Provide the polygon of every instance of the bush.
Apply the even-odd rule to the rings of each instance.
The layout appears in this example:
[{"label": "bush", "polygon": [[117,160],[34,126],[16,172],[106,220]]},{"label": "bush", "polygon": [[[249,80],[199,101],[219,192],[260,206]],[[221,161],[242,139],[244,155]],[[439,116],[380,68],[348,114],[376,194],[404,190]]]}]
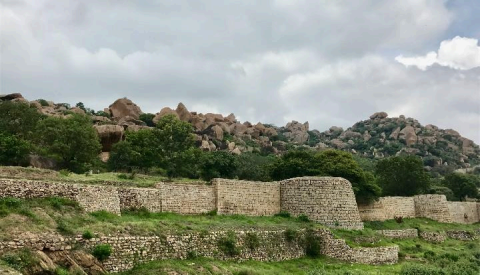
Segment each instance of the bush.
[{"label": "bush", "polygon": [[423,265],[413,264],[409,264],[403,266],[400,272],[401,275],[441,275],[445,274],[441,269],[433,267]]},{"label": "bush", "polygon": [[308,216],[304,214],[302,214],[297,217],[298,221],[305,222],[310,222],[310,220]]},{"label": "bush", "polygon": [[91,231],[87,230],[82,234],[82,238],[84,239],[88,239],[87,240],[91,239],[95,237],[93,233]]},{"label": "bush", "polygon": [[112,249],[110,245],[108,244],[102,244],[95,246],[92,252],[92,255],[100,261],[104,261],[106,259],[111,255],[112,251]]},{"label": "bush", "polygon": [[198,257],[198,253],[195,251],[191,250],[187,252],[186,258],[190,260],[196,259]]},{"label": "bush", "polygon": [[285,211],[281,210],[283,211],[281,211],[278,213],[273,215],[277,217],[290,218],[291,216],[289,212]]},{"label": "bush", "polygon": [[61,169],[59,172],[60,175],[63,176],[69,176],[71,172],[67,169]]},{"label": "bush", "polygon": [[39,102],[42,107],[50,106],[49,105],[49,104],[46,100],[42,99],[38,99],[37,101]]},{"label": "bush", "polygon": [[229,256],[235,256],[239,254],[240,250],[236,247],[236,243],[237,241],[235,233],[233,231],[229,231],[224,237],[220,238],[218,242],[218,246],[219,250]]},{"label": "bush", "polygon": [[24,249],[21,250],[16,252],[7,252],[6,254],[2,255],[0,259],[6,263],[9,266],[17,270],[22,270],[38,263],[38,261],[30,250],[24,248]]},{"label": "bush", "polygon": [[287,241],[290,242],[294,241],[296,239],[297,235],[297,231],[293,229],[286,229],[284,232],[284,236]]},{"label": "bush", "polygon": [[61,210],[63,207],[68,206],[73,207],[77,207],[79,206],[78,203],[69,199],[57,197],[51,197],[53,198],[49,198],[45,199],[52,207],[58,210]]},{"label": "bush", "polygon": [[314,258],[318,258],[320,255],[320,242],[319,237],[314,234],[316,233],[312,230],[310,229],[305,232],[303,243],[303,245],[305,250],[305,254],[309,257]]},{"label": "bush", "polygon": [[251,250],[253,250],[257,248],[260,244],[260,242],[259,238],[257,234],[253,232],[248,232],[245,237],[245,243],[246,247],[247,247]]}]

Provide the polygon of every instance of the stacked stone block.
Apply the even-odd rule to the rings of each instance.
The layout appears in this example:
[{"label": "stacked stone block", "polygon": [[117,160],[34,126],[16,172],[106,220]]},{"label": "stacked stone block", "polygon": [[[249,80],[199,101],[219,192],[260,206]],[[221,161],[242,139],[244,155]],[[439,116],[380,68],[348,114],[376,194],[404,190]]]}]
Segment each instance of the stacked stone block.
[{"label": "stacked stone block", "polygon": [[202,214],[216,209],[216,194],[214,185],[196,184],[161,183],[156,186],[160,190],[161,196],[161,201],[162,207],[161,211],[166,212],[172,212],[182,214]]},{"label": "stacked stone block", "polygon": [[280,185],[275,182],[271,183],[263,182],[256,182],[220,179],[214,179],[212,183],[216,186],[218,199],[217,208],[219,214],[240,214],[254,216],[265,216],[277,214],[280,210]]},{"label": "stacked stone block", "polygon": [[281,210],[286,211],[295,216],[306,215],[312,220],[329,226],[334,227],[353,229],[363,229],[363,224],[361,221],[352,187],[349,181],[342,178],[330,177],[304,177],[285,180],[280,182],[281,200]]}]

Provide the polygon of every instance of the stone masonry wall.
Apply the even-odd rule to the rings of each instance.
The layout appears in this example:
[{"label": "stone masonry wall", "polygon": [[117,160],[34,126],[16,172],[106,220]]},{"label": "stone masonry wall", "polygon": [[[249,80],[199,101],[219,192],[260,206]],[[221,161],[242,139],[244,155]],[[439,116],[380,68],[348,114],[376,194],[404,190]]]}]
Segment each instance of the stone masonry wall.
[{"label": "stone masonry wall", "polygon": [[161,190],[156,189],[138,188],[120,188],[118,189],[120,205],[121,210],[135,209],[144,208],[152,212],[162,212]]},{"label": "stone masonry wall", "polygon": [[416,229],[404,229],[402,230],[377,230],[378,233],[386,237],[394,239],[400,239],[413,238],[417,238],[418,236],[418,230]]},{"label": "stone masonry wall", "polygon": [[308,216],[311,220],[316,221],[329,226],[353,229],[363,229],[363,224],[360,218],[353,190],[349,181],[342,178],[328,177],[303,177],[286,180],[280,182],[281,198],[281,210],[286,211],[295,216],[303,214]]},{"label": "stone masonry wall", "polygon": [[[289,241],[285,238],[284,231],[260,231],[252,232],[238,231],[234,233],[236,237],[236,246],[240,248],[240,253],[235,256],[225,255],[218,247],[219,240],[225,236],[228,232],[211,232],[207,234],[194,233],[179,235],[170,235],[163,237],[153,236],[145,237],[141,236],[119,237],[112,236],[85,240],[80,236],[75,238],[37,239],[29,239],[6,242],[0,242],[0,254],[25,247],[38,250],[51,251],[67,251],[80,246],[89,251],[99,244],[111,244],[113,254],[102,263],[107,271],[116,272],[127,270],[139,263],[163,259],[186,258],[189,253],[194,253],[199,256],[212,257],[219,259],[229,259],[244,260],[251,259],[261,261],[278,261],[299,258],[305,256],[304,250],[300,245],[303,233],[298,234],[297,240]],[[320,238],[321,246],[321,253],[333,258],[350,262],[370,264],[392,264],[398,261],[398,246],[363,248],[351,248],[342,240],[334,238],[331,232],[325,229],[321,229],[314,233]],[[259,240],[259,246],[251,250],[245,243],[246,235],[250,234],[256,234]]]},{"label": "stone masonry wall", "polygon": [[452,221],[458,223],[464,223],[468,224],[475,223],[480,221],[479,216],[479,214],[477,206],[477,202],[448,202],[448,207],[451,217]]},{"label": "stone masonry wall", "polygon": [[447,201],[445,195],[437,195],[429,194],[427,195],[420,195],[414,196],[415,208],[415,216],[418,217],[430,218],[431,219],[442,222],[452,222],[451,216],[449,210]]},{"label": "stone masonry wall", "polygon": [[255,182],[221,179],[215,179],[211,182],[216,185],[217,193],[217,209],[219,214],[239,214],[255,216],[262,216],[273,215],[280,212],[280,187],[279,183]]},{"label": "stone masonry wall", "polygon": [[183,214],[202,214],[216,209],[216,197],[215,186],[202,184],[185,184],[165,183],[161,183],[156,186],[161,190],[162,198],[161,196],[162,210],[164,212],[173,212]]},{"label": "stone masonry wall", "polygon": [[359,210],[362,221],[380,221],[392,219],[397,216],[408,218],[415,218],[415,206],[413,197],[382,197],[378,200],[368,205],[359,205]]},{"label": "stone masonry wall", "polygon": [[117,189],[113,187],[75,184],[51,183],[38,181],[18,180],[8,180],[0,179],[0,197],[31,198],[60,197],[71,199],[78,202],[88,212],[103,210],[118,214],[120,213],[120,202]]}]

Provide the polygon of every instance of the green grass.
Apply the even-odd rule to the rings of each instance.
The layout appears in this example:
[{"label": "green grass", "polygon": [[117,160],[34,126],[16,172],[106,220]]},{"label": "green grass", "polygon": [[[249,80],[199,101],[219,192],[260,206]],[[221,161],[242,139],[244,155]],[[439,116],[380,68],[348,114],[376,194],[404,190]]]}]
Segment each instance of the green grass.
[{"label": "green grass", "polygon": [[198,179],[177,178],[169,179],[165,176],[149,175],[137,173],[132,176],[132,174],[118,173],[113,172],[93,174],[77,174],[62,170],[60,172],[44,169],[19,167],[13,166],[0,166],[0,178],[39,180],[50,182],[58,182],[92,184],[104,184],[120,186],[149,187],[154,187],[156,183],[168,181],[186,183],[206,183]]},{"label": "green grass", "polygon": [[440,232],[452,230],[459,230],[472,231],[480,229],[480,223],[472,224],[442,223],[428,219],[424,218],[404,218],[402,223],[398,223],[394,220],[389,220],[381,222],[378,221],[364,222],[364,226],[366,229],[381,230],[405,229],[416,228],[420,230],[427,231]]},{"label": "green grass", "polygon": [[[224,261],[202,258],[198,258],[191,260],[170,260],[156,261],[137,266],[133,269],[127,272],[117,273],[120,275],[132,275],[140,274],[144,275],[171,274],[175,271],[181,274],[231,274],[266,275],[289,274],[309,275],[332,274],[399,274],[401,266],[396,265],[373,266],[357,264],[349,264],[322,257],[318,259],[307,259],[307,258],[278,262],[269,262],[247,261],[243,262],[229,261]],[[347,271],[351,273],[344,273]]]},{"label": "green grass", "polygon": [[120,216],[104,211],[86,213],[73,201],[57,198],[30,199],[26,200],[22,199],[7,198],[0,200],[0,239],[7,240],[27,230],[33,233],[58,233],[65,236],[74,235],[81,235],[88,231],[93,234],[101,236],[111,234],[138,235],[162,235],[174,233],[185,233],[195,231],[201,232],[208,231],[243,230],[251,229],[264,230],[279,230],[284,229],[299,230],[303,228],[323,228],[324,226],[311,222],[305,222],[292,218],[286,218],[277,216],[257,217],[238,215],[215,215],[211,213],[200,215],[182,215],[168,212],[152,213],[142,209],[135,211],[126,211]]}]

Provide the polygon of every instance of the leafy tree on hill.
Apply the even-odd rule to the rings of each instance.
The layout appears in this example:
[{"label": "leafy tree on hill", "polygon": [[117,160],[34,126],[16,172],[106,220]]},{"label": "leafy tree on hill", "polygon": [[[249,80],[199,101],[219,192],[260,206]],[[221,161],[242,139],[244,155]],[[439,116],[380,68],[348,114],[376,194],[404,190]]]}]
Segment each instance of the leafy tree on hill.
[{"label": "leafy tree on hill", "polygon": [[40,149],[42,148],[42,153],[55,159],[60,163],[62,167],[70,170],[74,172],[83,172],[89,169],[98,157],[101,147],[98,137],[92,125],[91,120],[86,116],[78,115],[74,115],[69,118],[63,118],[49,117],[39,122],[37,126],[37,136],[36,140]]},{"label": "leafy tree on hill", "polygon": [[337,177],[342,177],[348,180],[352,183],[352,187],[356,196],[357,201],[364,203],[369,202],[379,197],[381,193],[381,189],[375,182],[373,174],[368,172],[365,172],[354,159],[350,153],[337,150],[326,150],[315,155],[315,164],[321,175],[325,175]]},{"label": "leafy tree on hill", "polygon": [[297,177],[318,175],[319,173],[315,168],[313,164],[314,160],[314,156],[311,152],[307,151],[288,151],[273,164],[271,168],[270,175],[273,180],[280,180]]},{"label": "leafy tree on hill", "polygon": [[182,170],[185,171],[186,167],[195,163],[195,159],[191,159],[195,156],[194,144],[193,128],[191,124],[180,120],[174,115],[166,115],[157,122],[155,133],[155,140],[158,145],[158,149],[160,153],[159,158],[160,156],[161,167],[165,168],[169,177],[175,177],[180,175]]},{"label": "leafy tree on hill", "polygon": [[4,132],[0,132],[0,165],[24,165],[28,163],[27,159],[32,147],[30,143],[26,141],[8,133]]},{"label": "leafy tree on hill", "polygon": [[236,157],[236,167],[235,176],[242,180],[263,181],[270,181],[269,168],[276,160],[276,156],[272,155],[267,156],[259,154],[246,152]]},{"label": "leafy tree on hill", "polygon": [[200,175],[203,179],[208,181],[214,178],[232,178],[236,170],[236,165],[235,156],[228,152],[224,151],[216,151],[210,152],[203,153],[200,159]]},{"label": "leafy tree on hill", "polygon": [[464,200],[465,197],[474,198],[478,197],[479,193],[478,192],[478,186],[480,186],[480,177],[475,175],[456,173],[447,174],[442,182],[442,184],[452,190],[456,200]]},{"label": "leafy tree on hill", "polygon": [[153,167],[159,167],[165,169],[169,177],[187,176],[195,174],[197,161],[199,152],[194,146],[193,131],[192,127],[189,123],[181,121],[172,115],[168,115],[161,118],[154,129],[144,129],[134,132],[127,132],[125,141],[119,143],[112,148],[111,157],[109,163],[109,167],[114,170],[129,170],[136,168],[147,170]]},{"label": "leafy tree on hill", "polygon": [[15,135],[19,138],[27,140],[31,140],[35,135],[35,129],[37,124],[44,116],[39,113],[35,107],[31,107],[30,105],[25,103],[5,101],[6,102],[0,102],[0,129],[5,132]]},{"label": "leafy tree on hill", "polygon": [[139,119],[146,123],[147,126],[151,127],[155,127],[155,123],[153,121],[153,117],[154,119],[155,115],[150,113],[142,113],[139,117]]},{"label": "leafy tree on hill", "polygon": [[316,154],[306,151],[293,151],[289,152],[276,161],[272,166],[271,173],[272,179],[279,180],[303,176],[326,176],[343,177],[351,182],[358,201],[363,202],[368,202],[377,198],[381,194],[381,189],[376,184],[372,173],[367,173],[361,169],[350,153],[337,150],[327,150]]},{"label": "leafy tree on hill", "polygon": [[430,179],[428,174],[424,171],[422,158],[414,156],[402,156],[400,157],[392,157],[382,160],[377,163],[376,171],[377,181],[383,190],[383,195],[390,196],[410,196],[425,193],[430,189]]}]

